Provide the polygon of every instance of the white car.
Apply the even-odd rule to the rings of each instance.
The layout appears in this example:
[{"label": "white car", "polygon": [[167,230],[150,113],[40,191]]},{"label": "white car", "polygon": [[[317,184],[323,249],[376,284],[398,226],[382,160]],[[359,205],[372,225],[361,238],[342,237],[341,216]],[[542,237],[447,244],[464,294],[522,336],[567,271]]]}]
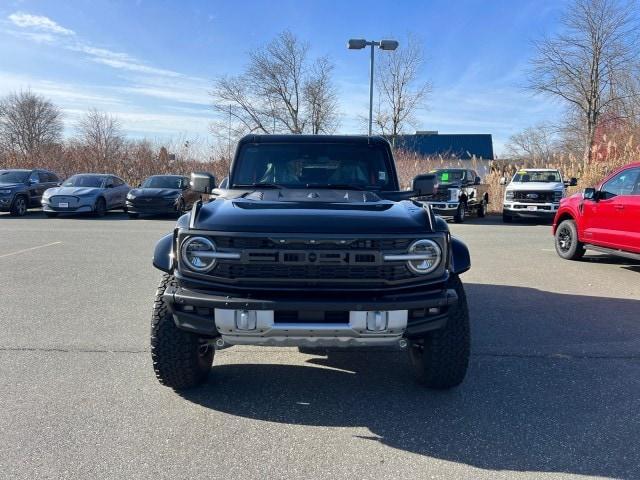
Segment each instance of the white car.
[{"label": "white car", "polygon": [[[566,194],[566,187],[576,185],[577,181],[574,177],[568,181],[564,181],[559,169],[523,169],[516,172],[506,188],[503,201],[503,222],[510,223],[515,218],[532,218],[552,221],[559,207],[560,201]],[[507,185],[507,180],[504,176],[499,183]]]}]

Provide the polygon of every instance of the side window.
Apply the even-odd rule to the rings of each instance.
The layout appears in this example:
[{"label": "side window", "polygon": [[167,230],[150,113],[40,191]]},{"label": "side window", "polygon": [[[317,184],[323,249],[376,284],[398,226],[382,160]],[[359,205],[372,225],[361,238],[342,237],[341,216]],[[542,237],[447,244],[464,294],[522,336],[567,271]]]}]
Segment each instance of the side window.
[{"label": "side window", "polygon": [[639,187],[638,184],[640,173],[640,168],[630,168],[619,173],[608,181],[602,186],[600,194],[602,199],[608,199],[622,195],[627,195],[638,194],[637,192]]},{"label": "side window", "polygon": [[124,181],[121,179],[117,177],[112,177],[113,183],[115,187],[116,187],[124,185]]},{"label": "side window", "polygon": [[40,177],[38,172],[32,172],[29,177],[29,182],[37,183],[41,182]]},{"label": "side window", "polygon": [[107,177],[106,182],[105,180],[104,185],[106,188],[113,187],[114,185],[113,177]]},{"label": "side window", "polygon": [[56,174],[49,172],[49,181],[55,183],[59,183],[60,181],[59,177]]},{"label": "side window", "polygon": [[38,172],[38,176],[40,184],[41,183],[47,183],[50,181],[49,178],[49,174],[46,172]]},{"label": "side window", "polygon": [[189,189],[190,187],[190,178],[186,177],[183,177],[181,187],[185,189]]}]

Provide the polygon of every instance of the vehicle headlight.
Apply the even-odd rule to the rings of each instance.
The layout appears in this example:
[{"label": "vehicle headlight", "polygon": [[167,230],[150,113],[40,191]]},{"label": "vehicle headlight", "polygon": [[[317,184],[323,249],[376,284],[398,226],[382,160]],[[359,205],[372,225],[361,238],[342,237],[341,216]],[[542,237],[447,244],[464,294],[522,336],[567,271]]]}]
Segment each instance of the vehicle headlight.
[{"label": "vehicle headlight", "polygon": [[130,193],[128,193],[126,198],[129,200],[132,200],[136,198],[134,194]]},{"label": "vehicle headlight", "polygon": [[434,241],[426,239],[414,241],[409,248],[409,255],[415,255],[415,258],[408,261],[407,264],[410,270],[418,274],[427,274],[433,272],[440,264],[442,257],[442,252],[440,246]]},{"label": "vehicle headlight", "polygon": [[562,191],[554,191],[554,202],[559,202],[564,196],[564,192]]},{"label": "vehicle headlight", "polygon": [[0,194],[4,195],[8,195],[11,194],[12,190],[8,189],[1,189],[0,192]]},{"label": "vehicle headlight", "polygon": [[505,196],[506,200],[513,200],[514,196],[514,192],[512,191],[506,191],[506,192]]},{"label": "vehicle headlight", "polygon": [[182,260],[189,269],[198,272],[206,272],[210,270],[215,266],[216,260],[215,256],[216,248],[214,243],[207,238],[198,236],[194,237],[189,237],[183,241],[181,248],[181,256]]}]

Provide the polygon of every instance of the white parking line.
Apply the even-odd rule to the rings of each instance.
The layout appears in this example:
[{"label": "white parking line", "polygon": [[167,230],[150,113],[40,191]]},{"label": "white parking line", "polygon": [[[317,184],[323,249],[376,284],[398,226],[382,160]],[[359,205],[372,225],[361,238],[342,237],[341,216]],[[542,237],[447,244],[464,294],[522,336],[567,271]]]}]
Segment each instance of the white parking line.
[{"label": "white parking line", "polygon": [[2,258],[27,252],[30,251],[47,247],[63,243],[59,241],[43,245],[33,247],[13,252],[5,254],[0,255],[0,258]]}]

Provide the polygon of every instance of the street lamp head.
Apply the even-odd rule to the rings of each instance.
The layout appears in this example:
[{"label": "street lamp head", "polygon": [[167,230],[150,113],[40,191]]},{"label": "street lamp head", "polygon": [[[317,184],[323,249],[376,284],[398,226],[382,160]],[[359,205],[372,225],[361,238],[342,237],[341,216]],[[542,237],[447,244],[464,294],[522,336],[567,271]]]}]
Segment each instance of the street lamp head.
[{"label": "street lamp head", "polygon": [[350,39],[348,42],[348,49],[364,49],[367,43],[365,39]]},{"label": "street lamp head", "polygon": [[396,50],[399,45],[398,41],[392,40],[381,40],[379,43],[379,48],[383,50],[387,50],[391,51]]}]

